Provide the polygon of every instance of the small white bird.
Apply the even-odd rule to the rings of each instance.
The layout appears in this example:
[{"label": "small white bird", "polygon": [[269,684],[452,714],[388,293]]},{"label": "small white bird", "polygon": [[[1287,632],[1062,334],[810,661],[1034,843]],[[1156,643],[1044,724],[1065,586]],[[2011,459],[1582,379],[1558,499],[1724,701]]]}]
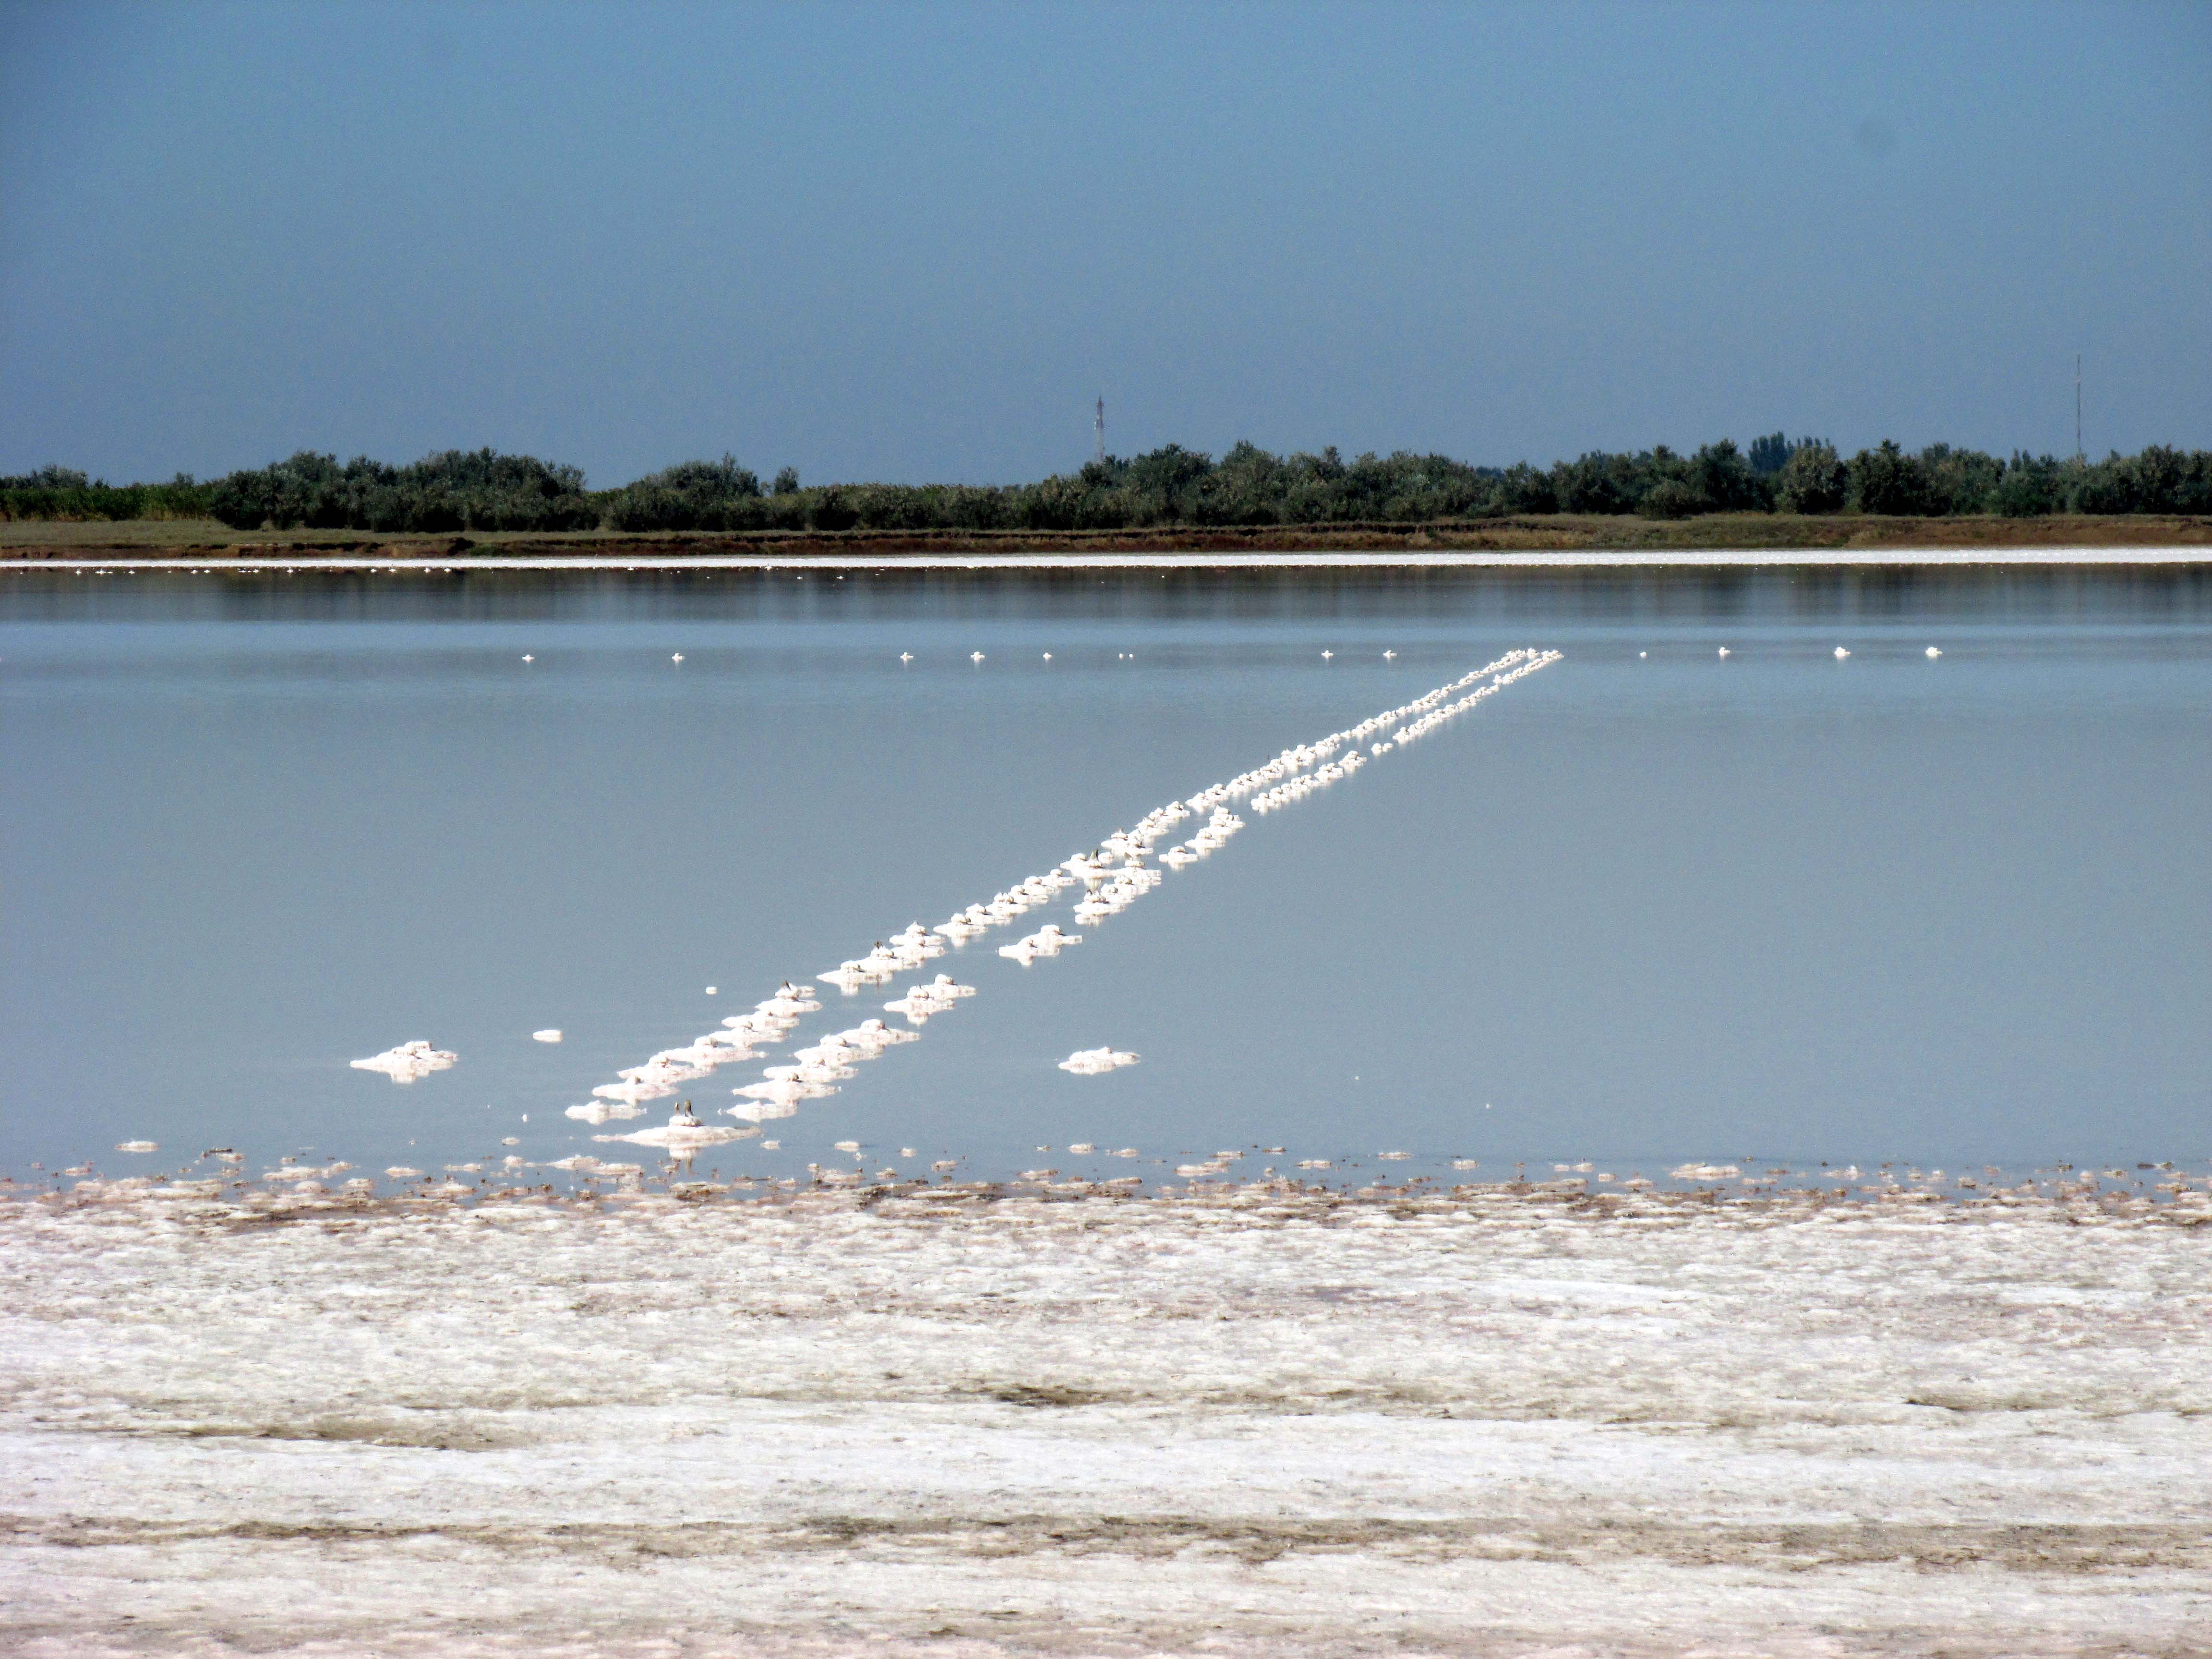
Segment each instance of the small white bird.
[{"label": "small white bird", "polygon": [[1640,659],[1648,659],[1648,651],[1639,651],[1638,655]]},{"label": "small white bird", "polygon": [[1394,650],[1387,649],[1382,654],[1385,660],[1394,660],[1396,654]]},{"label": "small white bird", "polygon": [[671,659],[672,663],[680,665],[684,659],[684,654],[680,653],[672,653]]},{"label": "small white bird", "polygon": [[532,1035],[534,1041],[547,1043],[558,1043],[562,1041],[563,1034],[559,1028],[548,1028],[534,1031]]},{"label": "small white bird", "polygon": [[1836,659],[1839,661],[1848,659],[1851,653],[1847,648],[1839,646],[1835,647],[1833,654]]},{"label": "small white bird", "polygon": [[1926,648],[1925,654],[1928,659],[1932,659],[1940,658],[1943,653],[1939,648],[1931,645]]},{"label": "small white bird", "polygon": [[718,995],[718,989],[716,986],[711,985],[704,988],[704,994],[710,996]]},{"label": "small white bird", "polygon": [[911,653],[901,652],[899,659],[902,663],[909,663],[913,659]]},{"label": "small white bird", "polygon": [[534,655],[526,653],[521,659],[524,663],[530,664],[534,662]]},{"label": "small white bird", "polygon": [[1046,661],[1052,661],[1052,653],[1046,652],[1042,653],[1042,659]]},{"label": "small white bird", "polygon": [[1326,649],[1321,653],[1324,660],[1332,659],[1334,654],[1332,651]]},{"label": "small white bird", "polygon": [[1717,655],[1719,659],[1725,659],[1731,654],[1729,648],[1725,647],[1718,647]]},{"label": "small white bird", "polygon": [[979,663],[985,659],[985,653],[977,651],[971,653],[971,662]]}]

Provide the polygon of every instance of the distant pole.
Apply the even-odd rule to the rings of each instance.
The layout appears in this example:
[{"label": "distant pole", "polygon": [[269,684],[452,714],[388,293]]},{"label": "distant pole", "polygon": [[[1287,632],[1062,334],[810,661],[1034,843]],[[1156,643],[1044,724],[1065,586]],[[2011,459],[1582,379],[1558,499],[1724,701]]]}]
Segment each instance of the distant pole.
[{"label": "distant pole", "polygon": [[2081,399],[2081,354],[2077,352],[2076,370],[2076,451],[2077,461],[2086,460],[2082,440]]},{"label": "distant pole", "polygon": [[1095,423],[1096,449],[1095,460],[1103,466],[1106,459],[1104,406],[1102,392],[1097,403]]}]

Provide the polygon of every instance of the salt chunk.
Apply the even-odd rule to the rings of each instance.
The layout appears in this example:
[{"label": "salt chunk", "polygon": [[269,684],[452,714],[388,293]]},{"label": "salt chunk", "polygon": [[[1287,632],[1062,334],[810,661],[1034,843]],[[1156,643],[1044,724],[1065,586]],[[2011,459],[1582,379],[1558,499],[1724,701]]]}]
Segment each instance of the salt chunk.
[{"label": "salt chunk", "polygon": [[1138,1063],[1140,1057],[1135,1054],[1103,1048],[1077,1051],[1059,1064],[1059,1068],[1078,1075],[1100,1075],[1115,1069]]},{"label": "salt chunk", "polygon": [[384,1073],[396,1083],[409,1084],[434,1072],[452,1067],[459,1057],[453,1052],[436,1050],[427,1040],[416,1039],[402,1043],[379,1054],[349,1062],[353,1068]]}]

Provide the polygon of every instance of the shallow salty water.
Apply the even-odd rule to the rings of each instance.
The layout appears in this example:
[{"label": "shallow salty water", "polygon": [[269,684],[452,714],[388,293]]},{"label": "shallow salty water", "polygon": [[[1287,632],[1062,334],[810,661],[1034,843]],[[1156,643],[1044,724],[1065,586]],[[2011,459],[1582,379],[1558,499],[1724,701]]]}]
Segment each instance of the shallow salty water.
[{"label": "shallow salty water", "polygon": [[[920,1171],[940,1158],[984,1177],[1040,1167],[1161,1178],[1194,1156],[1252,1148],[1238,1171],[1328,1160],[1328,1179],[1588,1160],[1620,1176],[1697,1158],[2002,1165],[2203,1158],[2212,1152],[2212,590],[2197,573],[1884,577],[1593,575],[923,577],[783,574],[124,576],[10,573],[0,586],[0,1169],[169,1169],[210,1146],[381,1168],[615,1153],[563,1113],[596,1085],[918,920],[931,924],[1172,801],[1529,645],[1565,657],[1406,750],[1276,813],[1098,927],[1041,909],[937,963],[980,994],[759,1139],[712,1151],[702,1165],[793,1178],[817,1162]],[[402,1087],[348,1063],[416,1036],[459,1054],[456,1066]],[[1083,945],[1024,969],[994,948],[1048,919],[1087,934]],[[875,1012],[906,981],[825,1006],[787,1047]],[[685,1086],[706,1115],[781,1051]],[[1102,1044],[1144,1057],[1109,1076],[1071,1077],[1055,1061]],[[1092,1163],[1070,1144],[1138,1147],[1141,1158]]]}]

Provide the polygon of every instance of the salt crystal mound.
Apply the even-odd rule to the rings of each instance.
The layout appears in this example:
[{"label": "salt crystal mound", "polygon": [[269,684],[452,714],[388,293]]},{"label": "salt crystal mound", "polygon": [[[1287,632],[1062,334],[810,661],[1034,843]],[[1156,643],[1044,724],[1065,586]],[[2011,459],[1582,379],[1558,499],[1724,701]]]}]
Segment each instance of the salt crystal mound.
[{"label": "salt crystal mound", "polygon": [[594,1134],[594,1142],[622,1142],[662,1148],[677,1156],[686,1156],[699,1150],[756,1136],[762,1133],[757,1127],[746,1128],[675,1124],[659,1126],[624,1134]]},{"label": "salt crystal mound", "polygon": [[435,1049],[426,1039],[408,1041],[374,1056],[351,1060],[352,1068],[383,1073],[398,1084],[410,1084],[433,1073],[449,1068],[458,1062],[457,1054]]},{"label": "salt crystal mound", "polygon": [[133,1139],[116,1144],[114,1148],[116,1152],[131,1154],[147,1154],[158,1151],[158,1144],[149,1139]]},{"label": "salt crystal mound", "polygon": [[[1100,1075],[1123,1067],[1137,1064],[1140,1057],[1133,1053],[1117,1051],[1103,1047],[1074,1052],[1059,1064],[1059,1069],[1079,1075],[1090,1076]],[[1071,1146],[1072,1153],[1078,1149]]]},{"label": "salt crystal mound", "polygon": [[[2202,1471],[2212,1463],[2212,1357],[2201,1231],[2075,1206],[1937,1215],[1873,1204],[1802,1214],[1685,1201],[1639,1226],[1567,1202],[1498,1196],[1464,1206],[1017,1199],[968,1208],[841,1192],[786,1206],[635,1207],[633,1219],[536,1206],[365,1214],[343,1226],[239,1227],[155,1203],[65,1210],[0,1197],[0,1424],[12,1473],[7,1625],[61,1653],[263,1650],[358,1659],[372,1654],[1080,1654],[1812,1656],[2180,1654],[2199,1650],[2207,1581]],[[611,1188],[636,1173],[576,1159]]]}]

